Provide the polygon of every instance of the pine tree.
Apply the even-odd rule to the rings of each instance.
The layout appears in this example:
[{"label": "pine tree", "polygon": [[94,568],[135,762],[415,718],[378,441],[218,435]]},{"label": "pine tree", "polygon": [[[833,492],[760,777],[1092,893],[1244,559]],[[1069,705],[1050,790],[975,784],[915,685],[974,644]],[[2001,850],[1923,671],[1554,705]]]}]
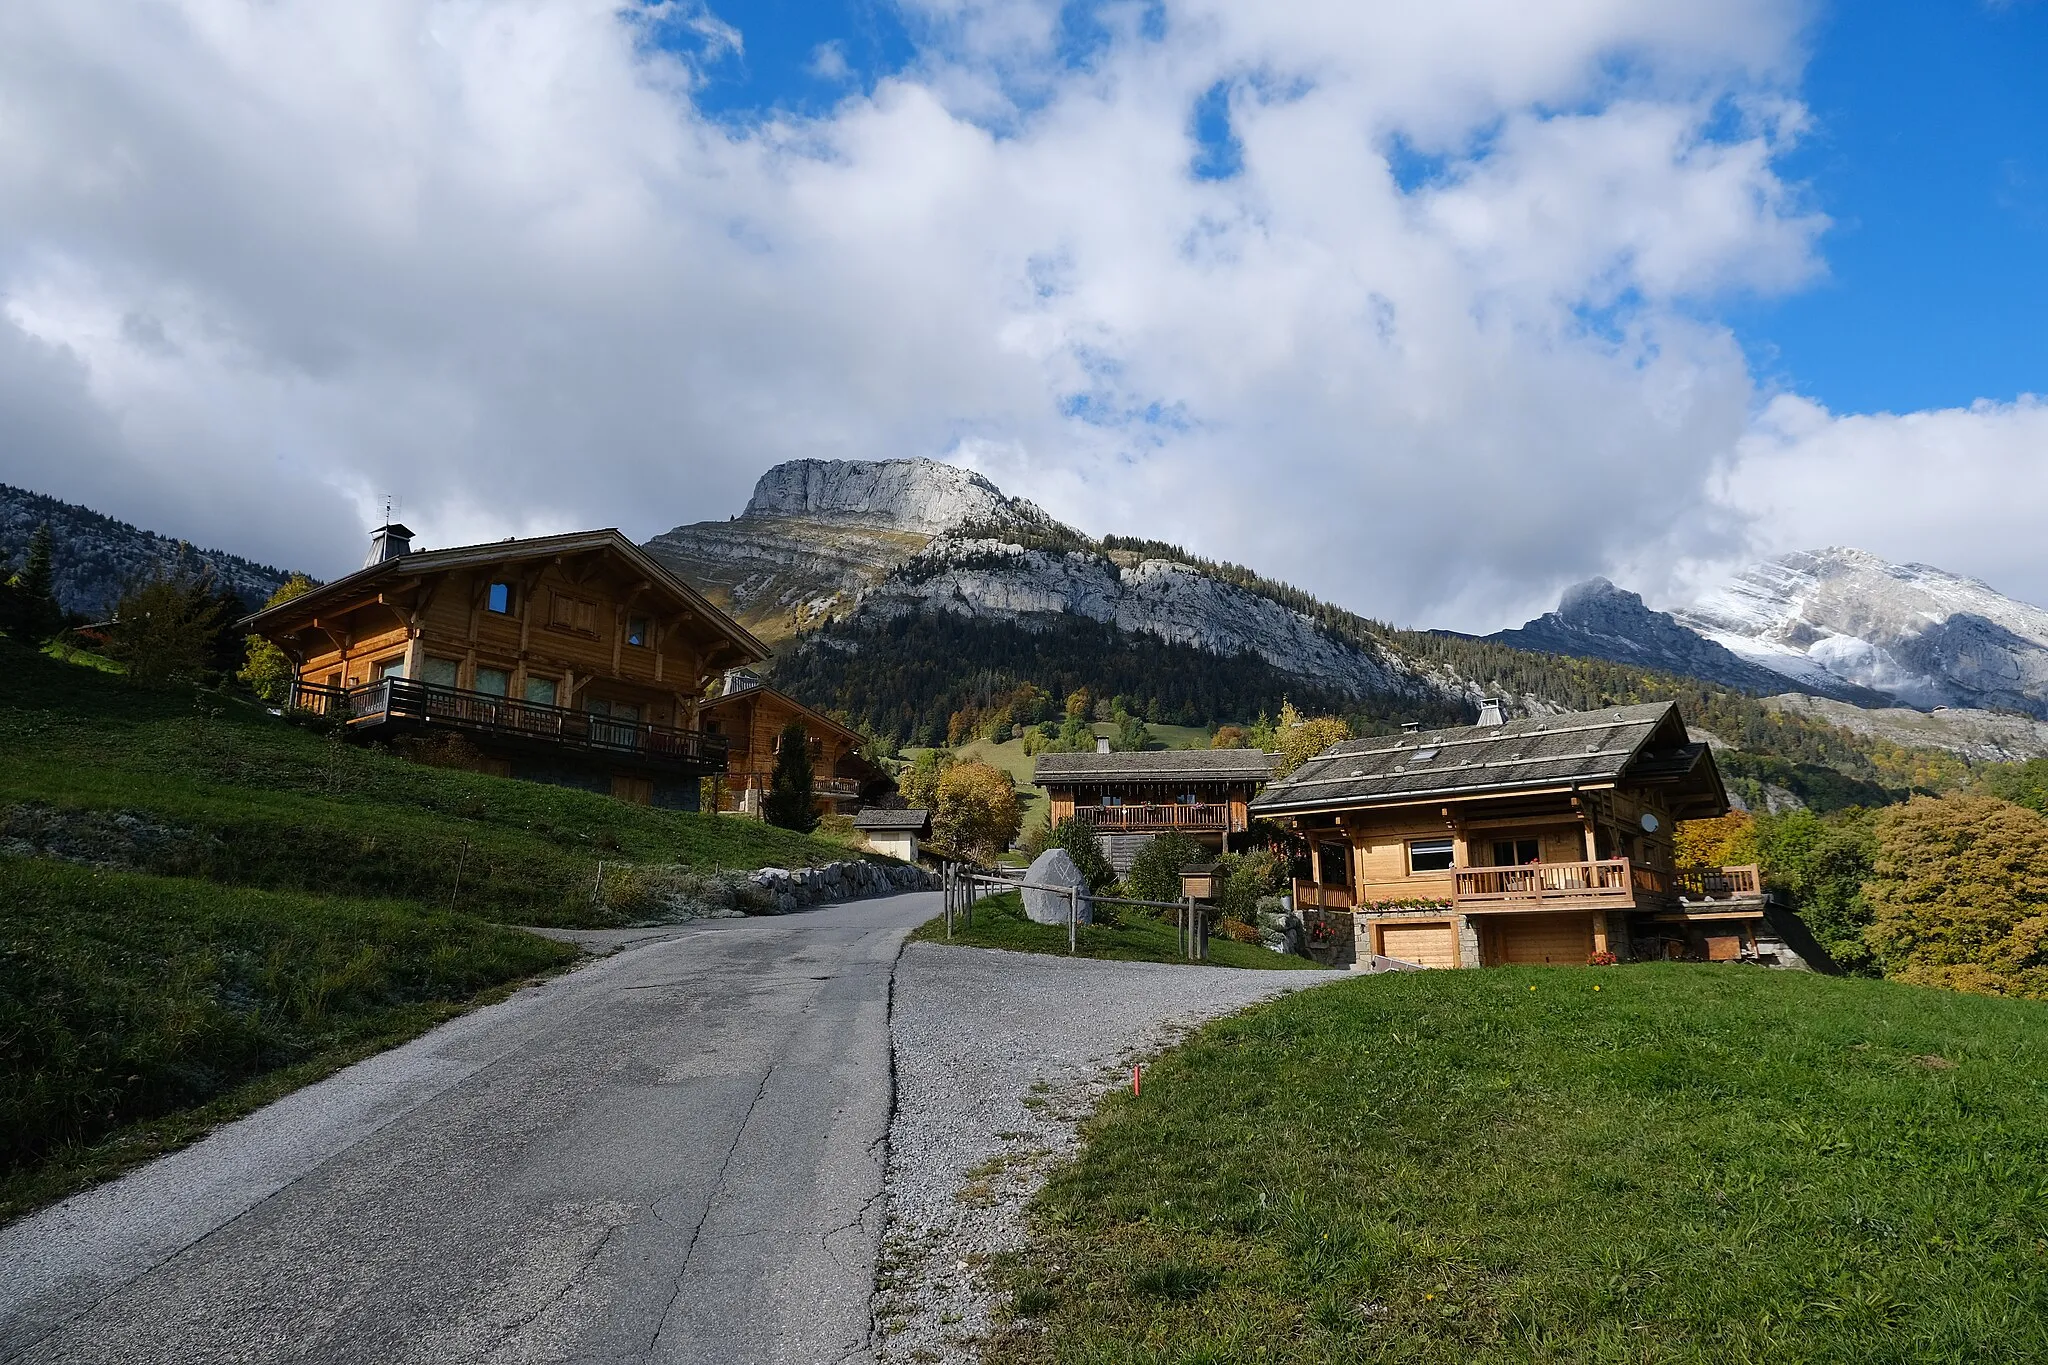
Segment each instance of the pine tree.
[{"label": "pine tree", "polygon": [[791,722],[781,733],[770,791],[763,803],[763,814],[770,824],[807,834],[818,826],[819,821],[816,813],[809,737],[801,723]]},{"label": "pine tree", "polygon": [[66,615],[54,596],[53,537],[50,526],[46,523],[38,527],[31,539],[24,568],[8,583],[4,607],[5,619],[0,625],[11,635],[25,643],[39,646],[53,639],[64,629]]}]

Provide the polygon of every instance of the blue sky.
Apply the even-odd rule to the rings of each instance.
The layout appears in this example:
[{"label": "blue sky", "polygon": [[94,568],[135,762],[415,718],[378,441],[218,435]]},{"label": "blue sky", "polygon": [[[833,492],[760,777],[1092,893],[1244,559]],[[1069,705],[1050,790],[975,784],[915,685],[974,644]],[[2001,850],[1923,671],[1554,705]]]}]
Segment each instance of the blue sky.
[{"label": "blue sky", "polygon": [[1783,165],[1784,175],[1805,182],[1834,225],[1820,245],[1832,277],[1790,298],[1733,313],[1758,372],[1843,411],[1904,411],[2048,392],[2048,4],[2030,0],[1998,6],[1958,0],[1861,0],[1831,7],[1817,26],[1803,91],[1816,127]]}]

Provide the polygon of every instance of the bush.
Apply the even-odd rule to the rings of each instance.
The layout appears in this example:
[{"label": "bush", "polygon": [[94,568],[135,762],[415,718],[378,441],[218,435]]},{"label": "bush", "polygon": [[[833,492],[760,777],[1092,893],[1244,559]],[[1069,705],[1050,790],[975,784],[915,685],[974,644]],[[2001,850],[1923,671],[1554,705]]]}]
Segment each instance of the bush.
[{"label": "bush", "polygon": [[1259,849],[1242,854],[1229,854],[1218,860],[1215,906],[1220,917],[1250,923],[1256,921],[1259,900],[1283,890],[1287,886],[1290,870],[1287,861],[1268,850]]},{"label": "bush", "polygon": [[1134,858],[1125,885],[1132,898],[1159,901],[1177,901],[1182,899],[1181,871],[1188,865],[1208,860],[1208,851],[1189,835],[1176,831],[1156,835],[1142,847]]},{"label": "bush", "polygon": [[1055,847],[1065,849],[1094,892],[1101,892],[1109,888],[1115,880],[1115,873],[1102,850],[1099,838],[1088,824],[1070,817],[1049,828],[1035,841],[1037,848],[1033,855]]}]

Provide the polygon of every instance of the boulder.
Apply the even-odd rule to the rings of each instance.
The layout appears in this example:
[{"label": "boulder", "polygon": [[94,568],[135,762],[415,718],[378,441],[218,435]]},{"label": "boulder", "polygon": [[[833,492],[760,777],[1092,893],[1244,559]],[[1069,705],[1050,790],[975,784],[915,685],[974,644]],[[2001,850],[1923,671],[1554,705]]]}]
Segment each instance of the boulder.
[{"label": "boulder", "polygon": [[1087,880],[1064,849],[1052,848],[1040,854],[1031,864],[1024,879],[1027,885],[1021,894],[1027,917],[1037,923],[1066,925],[1070,912],[1069,897],[1061,891],[1033,889],[1039,887],[1075,887],[1082,893],[1071,910],[1081,923],[1092,923],[1092,901]]}]

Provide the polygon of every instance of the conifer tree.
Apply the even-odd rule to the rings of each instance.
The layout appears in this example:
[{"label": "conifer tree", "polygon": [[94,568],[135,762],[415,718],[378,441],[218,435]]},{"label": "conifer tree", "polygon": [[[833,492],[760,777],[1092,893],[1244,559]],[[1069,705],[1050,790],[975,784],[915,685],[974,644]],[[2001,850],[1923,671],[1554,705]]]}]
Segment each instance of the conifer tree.
[{"label": "conifer tree", "polygon": [[815,807],[814,786],[808,733],[800,723],[791,722],[781,733],[771,787],[763,805],[764,817],[773,825],[803,833],[810,833],[819,823]]},{"label": "conifer tree", "polygon": [[40,646],[55,638],[64,628],[65,614],[54,595],[53,534],[46,522],[34,532],[29,544],[25,565],[6,585],[7,591],[0,607],[5,614],[0,626],[21,642]]}]

